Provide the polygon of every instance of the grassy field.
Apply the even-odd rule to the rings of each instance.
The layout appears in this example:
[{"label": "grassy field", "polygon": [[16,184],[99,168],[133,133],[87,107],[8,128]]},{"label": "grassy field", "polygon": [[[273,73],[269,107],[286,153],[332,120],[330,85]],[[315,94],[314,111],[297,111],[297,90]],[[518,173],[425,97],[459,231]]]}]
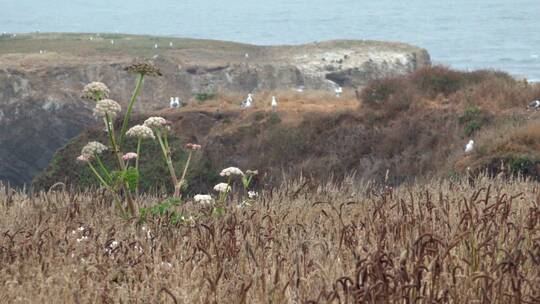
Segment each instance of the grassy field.
[{"label": "grassy field", "polygon": [[[485,303],[540,303],[540,220],[538,184],[521,180],[479,179],[442,180],[401,187],[395,189],[360,183],[348,178],[340,185],[319,185],[306,180],[288,181],[271,193],[262,193],[252,205],[240,208],[232,204],[223,216],[209,216],[204,208],[189,202],[180,207],[186,215],[194,215],[194,221],[187,225],[172,225],[166,216],[150,218],[144,223],[136,219],[123,220],[112,213],[108,197],[99,192],[52,191],[29,196],[2,187],[0,198],[0,302],[5,303]],[[143,204],[152,204],[160,198],[150,196],[141,198]]]}]

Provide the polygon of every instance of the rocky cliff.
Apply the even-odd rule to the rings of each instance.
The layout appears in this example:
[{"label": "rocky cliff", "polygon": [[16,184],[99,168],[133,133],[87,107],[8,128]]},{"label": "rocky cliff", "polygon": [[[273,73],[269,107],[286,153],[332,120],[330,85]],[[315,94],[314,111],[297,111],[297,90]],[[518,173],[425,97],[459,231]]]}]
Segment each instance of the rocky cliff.
[{"label": "rocky cliff", "polygon": [[141,99],[139,112],[160,109],[167,106],[169,96],[178,96],[185,101],[191,99],[196,93],[226,91],[244,93],[249,92],[291,90],[302,86],[307,90],[333,90],[336,86],[351,87],[362,86],[370,80],[391,75],[405,74],[430,64],[430,58],[425,50],[405,44],[368,41],[334,41],[295,46],[258,46],[216,41],[121,35],[61,34],[35,34],[12,37],[0,37],[0,180],[19,186],[30,182],[33,177],[48,164],[54,152],[70,139],[95,122],[92,116],[93,103],[81,100],[79,96],[82,88],[87,82],[98,81],[106,83],[112,91],[112,98],[125,105],[133,89],[134,78],[123,71],[122,67],[141,57],[153,59],[163,72],[163,77],[147,79]]}]

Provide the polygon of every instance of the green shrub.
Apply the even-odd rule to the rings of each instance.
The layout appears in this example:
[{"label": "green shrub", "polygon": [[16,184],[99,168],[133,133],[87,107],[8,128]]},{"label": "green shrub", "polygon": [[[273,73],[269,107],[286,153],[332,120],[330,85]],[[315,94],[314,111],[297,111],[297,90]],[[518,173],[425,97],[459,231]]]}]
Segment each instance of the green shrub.
[{"label": "green shrub", "polygon": [[465,109],[464,113],[458,118],[459,124],[465,125],[464,130],[464,134],[469,137],[479,130],[480,130],[483,124],[484,120],[481,109],[475,106],[470,106]]},{"label": "green shrub", "polygon": [[269,118],[268,121],[270,125],[275,125],[281,123],[281,119],[277,113],[272,113]]},{"label": "green shrub", "polygon": [[216,95],[217,94],[213,93],[202,92],[200,93],[195,94],[195,99],[199,102],[197,103],[202,103],[208,100],[214,99]]},{"label": "green shrub", "polygon": [[533,172],[535,163],[531,160],[528,158],[524,156],[519,156],[517,157],[511,158],[509,161],[509,166],[510,170],[513,174],[517,174],[528,175]]}]

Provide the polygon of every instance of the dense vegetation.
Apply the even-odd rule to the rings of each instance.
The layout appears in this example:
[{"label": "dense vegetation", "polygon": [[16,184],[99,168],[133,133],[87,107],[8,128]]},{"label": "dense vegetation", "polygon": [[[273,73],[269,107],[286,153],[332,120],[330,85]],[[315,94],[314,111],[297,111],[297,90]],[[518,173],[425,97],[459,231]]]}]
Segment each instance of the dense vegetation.
[{"label": "dense vegetation", "polygon": [[[124,219],[115,216],[107,195],[100,192],[77,192],[51,191],[30,196],[4,188],[0,189],[0,301],[4,303],[57,301],[65,303],[124,303],[128,302],[163,303],[540,303],[540,216],[537,184],[529,181],[480,178],[475,179],[435,180],[428,183],[394,188],[363,184],[347,179],[340,185],[321,185],[304,179],[283,184],[274,191],[261,193],[251,206],[228,205],[224,215],[217,217],[195,217],[191,223],[171,224],[167,214],[148,218],[143,222],[136,218]],[[176,208],[186,214],[205,214],[205,206],[188,201]],[[143,208],[159,201],[158,197],[146,196],[138,199]]]},{"label": "dense vegetation", "polygon": [[[538,178],[536,167],[540,159],[540,150],[533,147],[540,142],[540,133],[536,132],[537,112],[525,110],[529,101],[540,98],[540,86],[517,80],[502,72],[484,71],[462,72],[435,65],[404,76],[373,81],[361,92],[358,109],[354,111],[329,106],[327,111],[310,111],[309,103],[329,104],[344,103],[354,97],[344,96],[339,102],[324,94],[306,97],[300,94],[282,93],[279,100],[289,98],[289,107],[274,114],[264,108],[241,111],[233,108],[216,115],[216,107],[227,101],[228,96],[220,95],[204,102],[204,106],[176,112],[158,113],[173,123],[175,130],[171,135],[178,162],[182,162],[183,158],[180,147],[187,142],[198,142],[204,146],[189,171],[188,193],[200,193],[210,190],[217,180],[219,171],[227,165],[261,170],[257,184],[272,187],[280,184],[284,173],[297,176],[302,175],[323,182],[329,179],[339,180],[353,172],[360,178],[381,180],[389,171],[389,182],[394,184],[424,176],[450,176],[466,172],[477,174],[486,170],[496,175],[502,170],[508,175],[519,173]],[[90,138],[106,138],[100,127],[87,132],[58,152],[49,168],[34,181],[36,186],[45,190],[58,181],[85,187],[97,184],[75,161],[74,156]],[[147,142],[141,158],[141,175],[151,182],[141,185],[143,190],[167,184],[167,176],[159,159],[155,157],[159,147],[156,142]],[[476,149],[469,155],[463,154],[463,147],[470,138],[476,141]],[[133,123],[140,123],[145,117],[140,117]],[[513,134],[520,134],[518,139],[514,140]]]}]

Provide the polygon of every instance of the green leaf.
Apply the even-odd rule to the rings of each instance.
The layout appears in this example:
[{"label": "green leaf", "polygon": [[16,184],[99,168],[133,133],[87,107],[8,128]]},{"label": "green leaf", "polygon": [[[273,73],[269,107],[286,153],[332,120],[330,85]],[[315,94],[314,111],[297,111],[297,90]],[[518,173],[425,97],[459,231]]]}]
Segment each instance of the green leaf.
[{"label": "green leaf", "polygon": [[137,186],[138,179],[139,177],[139,173],[137,169],[133,167],[131,167],[127,169],[124,175],[124,181],[127,182],[129,189],[135,189]]}]

